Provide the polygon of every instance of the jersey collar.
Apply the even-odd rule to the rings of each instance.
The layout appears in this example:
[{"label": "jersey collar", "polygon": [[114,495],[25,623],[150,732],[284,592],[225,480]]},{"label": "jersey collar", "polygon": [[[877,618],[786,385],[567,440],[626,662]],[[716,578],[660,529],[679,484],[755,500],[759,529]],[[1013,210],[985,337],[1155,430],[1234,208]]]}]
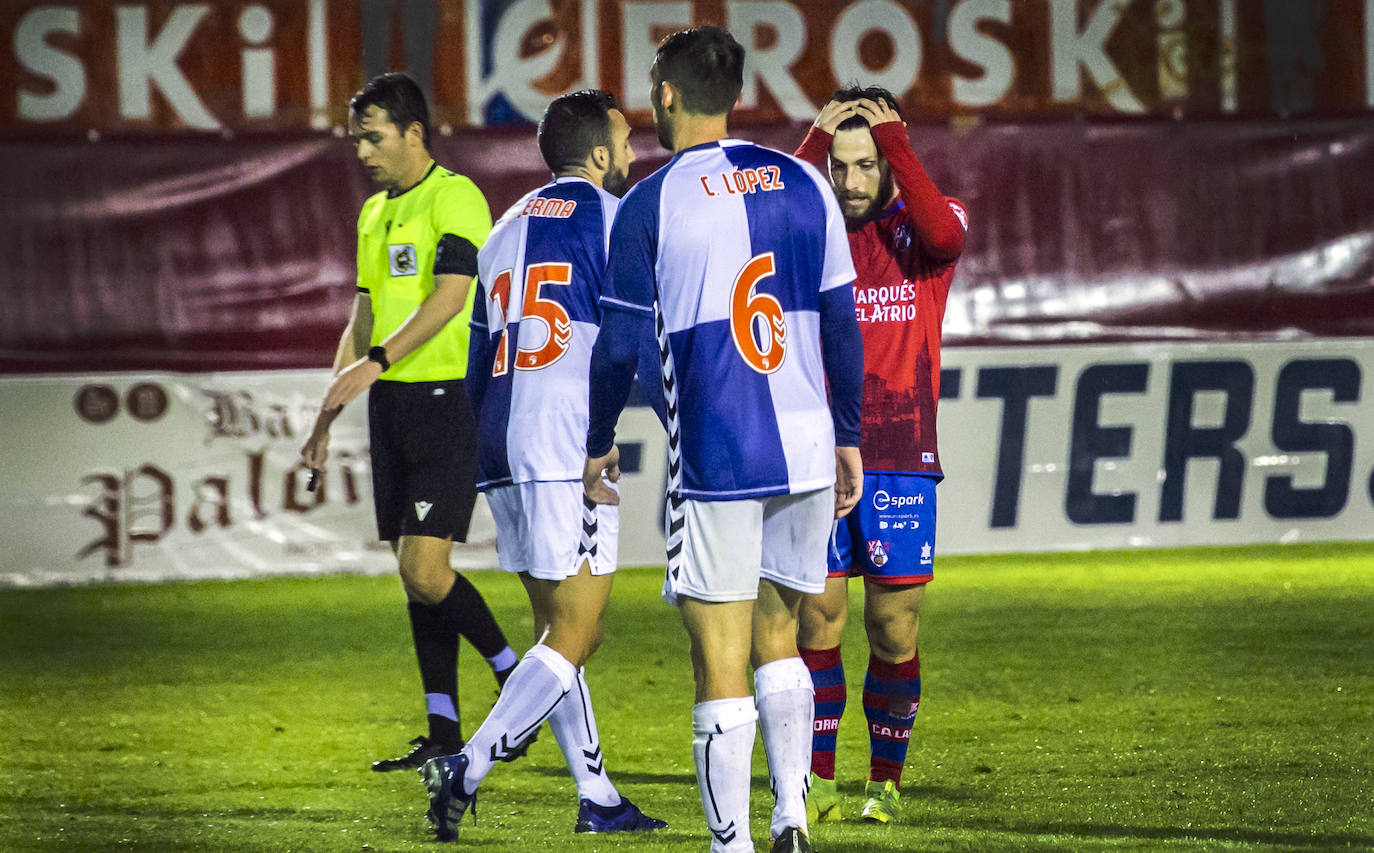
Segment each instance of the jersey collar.
[{"label": "jersey collar", "polygon": [[702,143],[683,149],[675,154],[674,158],[680,157],[685,154],[705,150],[712,148],[750,144],[745,140],[738,139],[730,137]]},{"label": "jersey collar", "polygon": [[424,175],[418,182],[405,190],[394,194],[387,192],[387,199],[395,199],[415,189],[421,185],[434,173],[437,168],[437,161],[431,160],[429,166]]}]

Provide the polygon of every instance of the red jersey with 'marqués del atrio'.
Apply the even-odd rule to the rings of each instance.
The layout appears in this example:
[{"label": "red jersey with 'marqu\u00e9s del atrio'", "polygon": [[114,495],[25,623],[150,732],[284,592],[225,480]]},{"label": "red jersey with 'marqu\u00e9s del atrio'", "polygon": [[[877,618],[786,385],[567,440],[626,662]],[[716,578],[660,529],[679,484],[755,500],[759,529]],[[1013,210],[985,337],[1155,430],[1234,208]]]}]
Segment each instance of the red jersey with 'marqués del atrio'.
[{"label": "red jersey with 'marqu\u00e9s del atrio'", "polygon": [[[871,128],[875,143],[889,164],[899,196],[876,220],[847,223],[850,248],[857,275],[854,285],[856,311],[864,344],[865,378],[863,390],[861,453],[865,472],[909,472],[943,477],[937,446],[936,421],[941,369],[941,328],[956,263],[963,249],[969,219],[962,203],[939,192],[911,148],[904,125],[893,120]],[[795,155],[816,165],[826,174],[832,135],[813,126]]]}]

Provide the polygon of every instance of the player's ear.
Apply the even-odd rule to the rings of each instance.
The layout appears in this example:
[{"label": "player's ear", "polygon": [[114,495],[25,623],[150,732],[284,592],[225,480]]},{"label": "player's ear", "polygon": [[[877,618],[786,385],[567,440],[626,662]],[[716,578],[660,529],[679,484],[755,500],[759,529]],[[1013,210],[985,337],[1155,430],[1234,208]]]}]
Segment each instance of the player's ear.
[{"label": "player's ear", "polygon": [[608,171],[611,161],[611,156],[609,147],[601,145],[593,147],[590,156],[591,164],[599,171]]},{"label": "player's ear", "polygon": [[672,109],[678,99],[678,94],[674,86],[666,80],[659,83],[660,89],[660,102],[665,110]]},{"label": "player's ear", "polygon": [[418,121],[412,121],[406,128],[404,134],[408,142],[412,142],[423,146],[424,138],[424,132],[423,125]]}]

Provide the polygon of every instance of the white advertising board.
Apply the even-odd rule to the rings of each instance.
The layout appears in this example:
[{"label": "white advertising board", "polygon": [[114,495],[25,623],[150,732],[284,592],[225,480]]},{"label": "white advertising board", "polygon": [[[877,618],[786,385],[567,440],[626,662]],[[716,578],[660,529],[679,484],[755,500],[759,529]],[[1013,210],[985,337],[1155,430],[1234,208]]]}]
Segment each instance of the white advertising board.
[{"label": "white advertising board", "polygon": [[1040,348],[950,349],[945,352],[939,427],[945,480],[939,488],[939,553],[967,553],[1213,545],[1374,539],[1374,340],[1329,340],[1286,343],[1133,344]]},{"label": "white advertising board", "polygon": [[[6,461],[0,483],[4,555],[0,562],[0,585],[37,585],[75,582],[239,577],[341,571],[382,572],[395,570],[389,547],[376,539],[364,407],[359,401],[347,407],[331,429],[330,455],[315,492],[307,491],[309,472],[300,465],[298,451],[312,425],[327,379],[326,371],[205,374],[137,373],[0,379],[0,432],[6,439]],[[627,410],[619,434],[630,464],[637,454],[653,471],[627,471],[622,478],[622,525],[633,530],[657,530],[665,443],[657,418],[647,409]],[[461,568],[495,567],[495,529],[484,501],[479,499],[468,543],[454,546],[453,564]],[[662,537],[627,537],[621,544],[621,561],[639,566],[662,560]]]},{"label": "white advertising board", "polygon": [[[947,349],[940,407],[941,457],[947,477],[939,489],[938,554],[1374,539],[1374,340]],[[323,371],[211,374],[118,374],[0,378],[0,431],[7,447],[0,492],[4,549],[0,585],[393,570],[392,556],[375,534],[362,405],[351,405],[333,428],[331,455],[317,492],[309,492],[297,455],[326,382]],[[625,456],[620,553],[622,565],[660,565],[664,438],[649,409],[631,408],[617,432]],[[495,566],[494,527],[481,501],[468,544],[454,547],[456,567]]]}]

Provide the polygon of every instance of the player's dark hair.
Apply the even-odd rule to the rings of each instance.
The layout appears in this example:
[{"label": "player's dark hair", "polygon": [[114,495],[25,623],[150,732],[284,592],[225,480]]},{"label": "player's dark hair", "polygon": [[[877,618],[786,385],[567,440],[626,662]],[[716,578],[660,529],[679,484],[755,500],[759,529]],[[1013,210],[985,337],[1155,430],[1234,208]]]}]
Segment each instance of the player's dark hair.
[{"label": "player's dark hair", "polygon": [[388,72],[375,77],[350,99],[349,106],[351,113],[360,115],[373,105],[386,110],[389,119],[403,135],[412,122],[418,122],[422,129],[422,139],[426,149],[430,148],[430,121],[428,108],[423,92],[413,79],[401,72]]},{"label": "player's dark hair", "polygon": [[659,81],[671,83],[680,94],[683,108],[690,113],[706,115],[720,115],[728,113],[739,97],[743,84],[744,48],[725,30],[712,26],[701,26],[680,31],[668,36],[658,47],[654,62]]},{"label": "player's dark hair", "polygon": [[[897,99],[890,90],[877,86],[862,87],[854,84],[834,92],[831,100],[843,103],[865,99],[884,102],[901,117],[901,109]],[[868,127],[868,121],[859,115],[852,115],[840,123],[837,127],[837,131],[858,129]]]},{"label": "player's dark hair", "polygon": [[555,175],[584,165],[596,146],[612,146],[609,111],[620,108],[613,95],[603,90],[582,90],[558,96],[547,108],[539,124],[537,134],[539,148],[545,162]]}]

